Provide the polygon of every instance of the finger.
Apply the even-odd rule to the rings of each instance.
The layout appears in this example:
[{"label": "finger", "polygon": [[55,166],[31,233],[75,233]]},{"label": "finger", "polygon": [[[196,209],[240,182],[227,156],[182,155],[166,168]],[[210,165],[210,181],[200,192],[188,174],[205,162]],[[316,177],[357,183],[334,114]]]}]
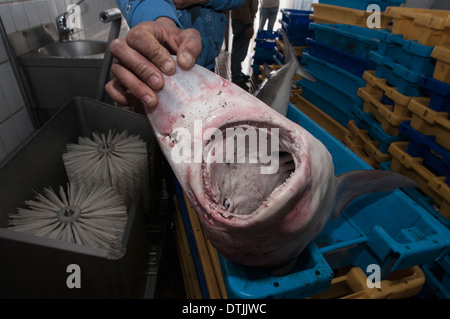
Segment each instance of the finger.
[{"label": "finger", "polygon": [[128,45],[125,39],[117,39],[112,41],[110,45],[110,50],[113,56],[117,59],[130,70],[136,74],[141,80],[156,91],[158,91],[162,89],[164,85],[164,78],[162,74],[158,68],[150,61],[130,47]]},{"label": "finger", "polygon": [[[126,38],[126,43],[132,48],[141,54],[159,68],[163,72],[168,75],[172,75],[175,71],[175,63],[169,51],[161,44],[168,41],[172,41],[171,36],[158,24],[151,21],[147,21],[140,24],[129,31]],[[182,30],[174,27],[174,30]],[[171,48],[172,50],[176,50],[176,48]]]},{"label": "finger", "polygon": [[118,80],[117,78],[114,78],[105,85],[105,90],[114,101],[120,105],[130,105],[130,101],[128,100],[128,96],[125,89]]},{"label": "finger", "polygon": [[[129,91],[135,98],[143,103],[149,107],[155,107],[157,104],[157,97],[154,91],[147,85],[140,80],[135,74],[119,63],[116,63],[111,66],[111,72],[117,79],[125,89]],[[121,93],[118,91],[114,91],[113,89],[113,93],[118,95]],[[121,94],[123,95],[123,91]]]},{"label": "finger", "polygon": [[202,48],[202,42],[200,33],[194,29],[185,29],[180,35],[180,39],[181,43],[178,50],[177,57],[178,63],[180,67],[186,70],[190,69],[195,65],[196,59],[200,56]]}]

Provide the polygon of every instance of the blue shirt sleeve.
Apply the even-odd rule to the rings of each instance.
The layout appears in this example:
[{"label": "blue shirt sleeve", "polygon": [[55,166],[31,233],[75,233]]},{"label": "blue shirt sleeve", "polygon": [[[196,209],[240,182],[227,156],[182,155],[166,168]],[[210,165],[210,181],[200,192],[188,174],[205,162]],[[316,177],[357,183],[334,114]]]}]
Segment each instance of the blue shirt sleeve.
[{"label": "blue shirt sleeve", "polygon": [[175,6],[171,0],[115,0],[118,6],[125,18],[130,28],[135,26],[142,22],[147,21],[153,21],[160,17],[167,17],[171,19],[181,28],[182,26],[177,17],[177,12]]},{"label": "blue shirt sleeve", "polygon": [[215,10],[220,11],[229,10],[239,6],[245,3],[247,1],[245,0],[210,0],[208,4],[205,5],[205,7],[208,7]]}]

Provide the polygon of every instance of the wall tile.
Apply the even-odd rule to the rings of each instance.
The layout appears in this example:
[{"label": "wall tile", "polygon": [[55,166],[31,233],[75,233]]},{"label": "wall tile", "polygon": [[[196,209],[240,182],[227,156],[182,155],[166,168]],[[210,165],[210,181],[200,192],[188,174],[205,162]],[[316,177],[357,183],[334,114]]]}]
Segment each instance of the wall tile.
[{"label": "wall tile", "polygon": [[0,90],[0,123],[7,119],[11,114],[5,98],[4,99],[4,95],[1,89]]},{"label": "wall tile", "polygon": [[8,62],[0,65],[0,88],[2,89],[8,105],[10,112],[13,113],[17,111],[25,105],[24,100],[22,96],[18,85],[11,67],[10,62]]},{"label": "wall tile", "polygon": [[3,37],[0,36],[0,63],[1,63],[5,62],[8,58],[8,54],[7,53],[5,44],[3,40]]},{"label": "wall tile", "polygon": [[37,0],[36,3],[38,13],[41,23],[46,24],[44,23],[52,22],[56,16],[51,15],[50,13],[49,2],[51,2],[52,1],[41,0]]},{"label": "wall tile", "polygon": [[0,136],[3,141],[5,148],[8,153],[12,152],[16,147],[20,144],[21,140],[19,133],[15,125],[14,121],[12,117],[9,118],[9,119],[0,124]]},{"label": "wall tile", "polygon": [[17,31],[25,30],[26,29],[30,27],[28,23],[28,22],[23,4],[24,3],[18,2],[14,3],[10,3],[9,6],[12,17]]},{"label": "wall tile", "polygon": [[31,123],[30,117],[26,108],[24,107],[17,113],[13,116],[14,121],[20,137],[22,141],[23,140],[26,139],[34,130],[32,122]]},{"label": "wall tile", "polygon": [[29,27],[33,27],[37,26],[41,24],[41,21],[38,13],[38,9],[36,3],[37,2],[32,1],[30,2],[24,2],[23,4],[26,15],[28,22]]},{"label": "wall tile", "polygon": [[9,4],[0,4],[0,15],[6,31],[7,33],[11,33],[16,31],[16,27],[15,26],[14,21],[9,8]]}]

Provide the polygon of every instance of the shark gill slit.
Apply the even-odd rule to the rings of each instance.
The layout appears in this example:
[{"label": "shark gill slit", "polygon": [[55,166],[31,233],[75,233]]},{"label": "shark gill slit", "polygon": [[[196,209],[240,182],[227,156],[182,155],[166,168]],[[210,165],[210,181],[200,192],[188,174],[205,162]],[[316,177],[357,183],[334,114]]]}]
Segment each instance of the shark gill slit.
[{"label": "shark gill slit", "polygon": [[[267,205],[267,200],[274,191],[288,180],[300,163],[298,158],[294,159],[292,147],[293,143],[291,135],[285,130],[267,123],[259,122],[236,122],[221,126],[203,148],[202,176],[206,195],[221,216],[225,218],[230,218],[238,216],[243,217],[250,215],[263,205]],[[271,143],[275,143],[273,148]],[[272,171],[268,170],[271,166]],[[266,169],[265,173],[261,172]]]}]

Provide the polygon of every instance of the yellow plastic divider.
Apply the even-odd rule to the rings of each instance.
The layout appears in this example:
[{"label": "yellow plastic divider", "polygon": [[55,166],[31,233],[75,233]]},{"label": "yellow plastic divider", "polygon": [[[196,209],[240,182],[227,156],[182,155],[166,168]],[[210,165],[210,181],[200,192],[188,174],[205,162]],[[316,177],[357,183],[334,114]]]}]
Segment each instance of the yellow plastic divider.
[{"label": "yellow plastic divider", "polygon": [[[311,19],[316,23],[345,24],[358,25],[356,26],[367,27],[367,19],[372,13],[364,10],[360,10],[338,6],[316,3],[312,4],[314,9],[314,13],[310,15],[310,19]],[[381,12],[380,27],[382,29],[389,29],[390,27],[391,18],[385,15],[384,12]]]},{"label": "yellow plastic divider", "polygon": [[421,44],[430,46],[445,45],[450,45],[450,10],[439,10],[399,7],[387,7],[385,14],[392,19],[392,34],[402,34],[405,39],[410,40],[416,40]]},{"label": "yellow plastic divider", "polygon": [[411,100],[408,106],[409,109],[412,113],[411,123],[411,127],[425,135],[435,135],[435,142],[443,147],[447,150],[450,150],[450,121],[448,118],[448,112],[439,112],[434,110],[423,104],[417,100]]},{"label": "yellow plastic divider", "polygon": [[[284,41],[279,39],[280,38],[276,38],[275,40],[279,50],[283,53],[284,57],[286,55],[285,52],[285,48]],[[306,46],[295,46],[293,48],[296,53],[297,58],[298,57],[301,57],[303,53],[303,50],[308,47]]]},{"label": "yellow plastic divider", "polygon": [[374,287],[372,288],[367,285],[367,276],[360,267],[353,267],[345,274],[334,278],[329,289],[322,293],[309,298],[312,299],[397,299],[408,298],[417,295],[425,282],[425,275],[418,265],[410,268],[394,272],[387,278],[379,282],[380,288]]},{"label": "yellow plastic divider", "polygon": [[365,160],[374,168],[379,168],[380,164],[386,161],[390,161],[392,157],[389,153],[382,153],[378,147],[378,142],[370,138],[368,131],[361,129],[357,127],[352,119],[348,124],[348,128],[352,135],[361,141],[361,147],[364,152],[370,159],[370,161]]},{"label": "yellow plastic divider", "polygon": [[439,206],[439,211],[446,219],[450,219],[450,187],[445,183],[446,177],[444,176],[437,176],[422,165],[424,159],[417,157],[413,157],[407,153],[407,150],[409,142],[395,142],[391,144],[388,150],[392,157],[391,167],[392,171],[405,175],[416,181],[420,190],[427,195],[433,198],[434,202]]},{"label": "yellow plastic divider", "polygon": [[309,117],[314,121],[321,126],[335,137],[343,143],[345,139],[345,136],[350,133],[347,128],[343,126],[338,122],[303,97],[300,92],[297,91],[293,93],[296,99],[295,106]]},{"label": "yellow plastic divider", "polygon": [[202,299],[202,295],[197,276],[193,259],[189,245],[182,218],[181,213],[176,197],[174,199],[174,204],[176,209],[176,213],[174,215],[174,233],[177,251],[179,257],[183,280],[187,299]]},{"label": "yellow plastic divider", "polygon": [[199,255],[209,294],[210,299],[218,299],[227,298],[223,279],[217,252],[208,242],[203,233],[201,224],[195,211],[187,197],[183,192],[184,199],[186,206],[194,237]]},{"label": "yellow plastic divider", "polygon": [[434,79],[450,84],[450,45],[445,46],[437,46],[432,50],[431,56],[436,59],[435,72],[434,70],[433,77]]},{"label": "yellow plastic divider", "polygon": [[364,112],[373,114],[376,120],[380,123],[382,128],[387,134],[395,136],[400,136],[399,128],[400,124],[404,121],[409,121],[411,118],[411,116],[402,116],[397,114],[392,110],[392,106],[383,104],[380,100],[375,97],[374,95],[370,94],[366,88],[358,88],[358,96],[362,98],[364,102],[363,107]]}]

